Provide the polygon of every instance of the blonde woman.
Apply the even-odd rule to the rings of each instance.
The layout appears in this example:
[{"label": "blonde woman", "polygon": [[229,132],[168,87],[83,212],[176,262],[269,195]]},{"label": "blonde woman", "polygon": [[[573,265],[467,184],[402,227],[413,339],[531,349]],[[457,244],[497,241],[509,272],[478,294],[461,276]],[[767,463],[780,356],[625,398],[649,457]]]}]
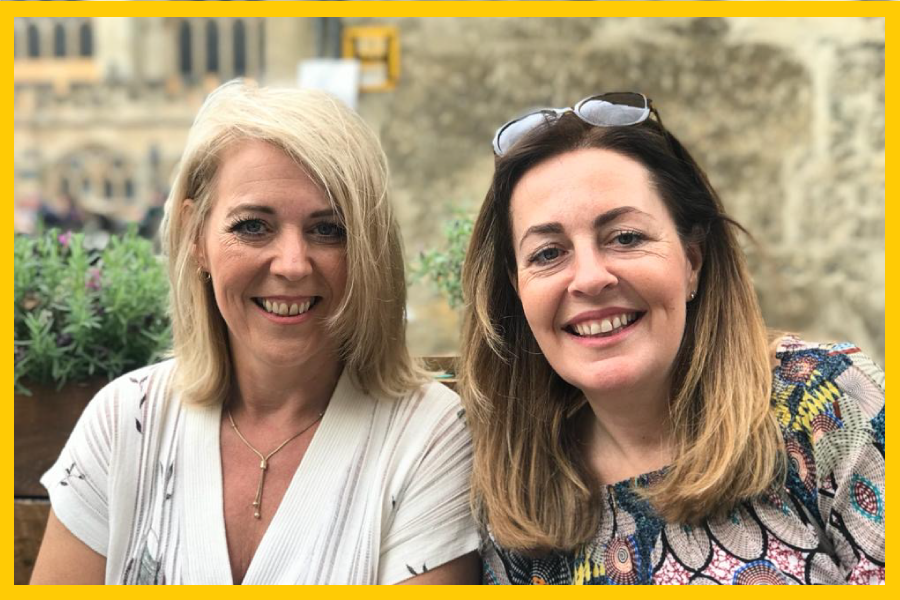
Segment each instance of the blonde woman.
[{"label": "blonde woman", "polygon": [[736,233],[741,228],[728,217],[701,169],[674,136],[664,129],[648,99],[636,93],[593,96],[568,109],[545,109],[505,124],[494,138],[496,165],[492,184],[475,226],[463,273],[469,309],[463,333],[462,394],[475,444],[474,501],[489,537],[483,551],[486,580],[491,583],[875,583],[884,581],[884,374],[852,344],[818,345],[786,337],[770,345]]},{"label": "blonde woman", "polygon": [[468,508],[471,444],[455,393],[428,381],[405,348],[405,287],[401,243],[387,194],[387,167],[378,140],[356,115],[328,96],[314,91],[258,89],[234,81],[211,93],[194,123],[166,209],[164,227],[171,282],[174,359],[136,371],[111,383],[91,402],[56,464],[41,480],[50,492],[52,511],[32,583],[292,584],[297,583],[468,583],[478,579],[477,532]]}]

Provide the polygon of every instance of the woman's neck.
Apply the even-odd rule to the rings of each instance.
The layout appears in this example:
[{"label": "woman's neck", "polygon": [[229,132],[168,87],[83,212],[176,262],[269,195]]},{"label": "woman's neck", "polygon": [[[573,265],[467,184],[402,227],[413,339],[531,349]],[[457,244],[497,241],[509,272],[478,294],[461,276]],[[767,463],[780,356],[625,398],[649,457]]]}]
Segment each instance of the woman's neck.
[{"label": "woman's neck", "polygon": [[228,405],[236,419],[239,414],[245,423],[263,425],[270,424],[291,430],[307,422],[325,410],[341,375],[343,367],[339,360],[329,353],[323,353],[304,364],[288,366],[282,365],[269,365],[256,360],[234,359],[235,387]]},{"label": "woman's neck", "polygon": [[663,394],[626,393],[622,394],[591,394],[587,396],[592,418],[587,420],[582,435],[586,460],[592,472],[601,484],[611,484],[668,466],[672,459],[668,397]]}]

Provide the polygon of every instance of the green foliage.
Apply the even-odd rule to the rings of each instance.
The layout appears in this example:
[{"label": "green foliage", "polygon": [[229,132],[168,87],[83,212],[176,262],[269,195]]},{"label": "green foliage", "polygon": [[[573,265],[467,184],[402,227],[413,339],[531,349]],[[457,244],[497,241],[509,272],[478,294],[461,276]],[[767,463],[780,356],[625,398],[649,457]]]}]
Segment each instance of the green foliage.
[{"label": "green foliage", "polygon": [[134,227],[125,234],[113,237],[102,251],[85,249],[83,235],[54,229],[34,236],[17,235],[14,244],[15,387],[17,391],[27,391],[20,381],[55,383],[60,387],[70,381],[81,381],[100,374],[111,378],[160,359],[171,345],[171,331],[166,309],[168,286],[164,265],[153,253],[152,243],[138,236]]},{"label": "green foliage", "polygon": [[428,280],[435,288],[446,296],[452,309],[462,306],[464,300],[462,291],[461,276],[464,259],[474,223],[472,217],[461,215],[448,222],[444,229],[444,234],[447,240],[445,250],[435,250],[423,251],[420,255],[418,263],[413,266],[412,272],[415,280]]}]

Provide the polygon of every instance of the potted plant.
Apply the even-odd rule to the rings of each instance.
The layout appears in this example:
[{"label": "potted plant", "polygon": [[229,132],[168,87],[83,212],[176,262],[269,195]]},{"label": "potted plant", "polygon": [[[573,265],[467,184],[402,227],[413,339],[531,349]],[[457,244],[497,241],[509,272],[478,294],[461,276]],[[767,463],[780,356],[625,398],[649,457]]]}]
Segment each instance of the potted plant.
[{"label": "potted plant", "polygon": [[[414,281],[424,280],[428,282],[439,292],[445,296],[450,307],[454,309],[460,308],[464,302],[461,281],[461,276],[465,255],[475,222],[469,215],[458,214],[444,226],[444,235],[447,241],[444,247],[421,252],[417,263],[413,265],[412,272]],[[455,356],[431,356],[424,359],[426,367],[434,371],[437,379],[455,388]]]},{"label": "potted plant", "polygon": [[86,404],[105,383],[117,376],[160,359],[170,346],[170,329],[166,309],[168,286],[164,265],[154,253],[152,242],[138,236],[134,227],[121,236],[112,236],[103,248],[89,247],[83,234],[50,229],[33,236],[17,235],[14,241],[14,322],[16,583],[24,583],[29,576],[49,506],[38,478],[53,464]]}]

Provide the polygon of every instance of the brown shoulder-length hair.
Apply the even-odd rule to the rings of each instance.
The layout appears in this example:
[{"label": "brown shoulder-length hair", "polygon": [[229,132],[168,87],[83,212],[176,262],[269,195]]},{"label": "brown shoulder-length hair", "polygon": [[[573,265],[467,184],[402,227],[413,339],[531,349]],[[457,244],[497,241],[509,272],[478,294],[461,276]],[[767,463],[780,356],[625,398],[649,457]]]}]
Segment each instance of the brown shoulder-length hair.
[{"label": "brown shoulder-length hair", "polygon": [[742,227],[727,216],[706,175],[679,141],[653,120],[626,127],[594,127],[569,114],[527,136],[496,161],[492,183],[475,224],[462,275],[466,307],[461,349],[460,388],[475,442],[473,500],[477,513],[501,546],[522,551],[570,550],[588,541],[597,531],[601,507],[575,438],[576,416],[585,405],[582,393],[557,375],[544,357],[526,321],[521,303],[512,283],[516,274],[509,203],[516,184],[530,168],[554,156],[583,148],[612,150],[643,165],[673,218],[683,243],[697,242],[704,256],[696,298],[688,304],[684,337],[674,365],[670,404],[674,459],[665,475],[644,493],[667,522],[694,523],[734,507],[738,503],[768,491],[783,471],[783,441],[770,407],[771,376],[767,334],[744,257],[735,235]]},{"label": "brown shoulder-length hair", "polygon": [[[386,159],[376,135],[357,114],[327,93],[309,89],[265,88],[235,80],[222,85],[208,96],[193,123],[166,205],[162,228],[163,245],[169,261],[170,301],[174,355],[177,360],[175,384],[186,404],[209,405],[224,402],[235,383],[226,326],[216,304],[211,286],[199,276],[194,247],[215,201],[217,176],[226,151],[247,140],[260,140],[276,146],[294,159],[325,193],[346,229],[347,284],[344,298],[326,323],[331,335],[338,340],[344,367],[359,388],[386,397],[400,397],[428,380],[424,370],[410,357],[405,340],[406,316],[406,287],[401,236],[389,197],[389,177]],[[193,211],[185,210],[185,199],[193,200]]]}]

